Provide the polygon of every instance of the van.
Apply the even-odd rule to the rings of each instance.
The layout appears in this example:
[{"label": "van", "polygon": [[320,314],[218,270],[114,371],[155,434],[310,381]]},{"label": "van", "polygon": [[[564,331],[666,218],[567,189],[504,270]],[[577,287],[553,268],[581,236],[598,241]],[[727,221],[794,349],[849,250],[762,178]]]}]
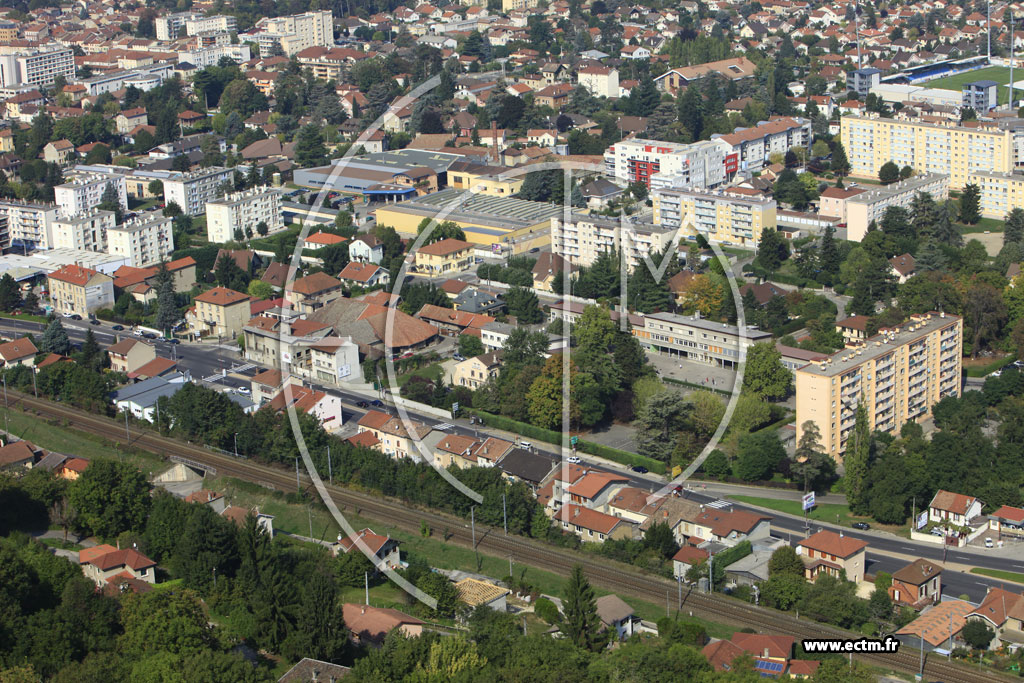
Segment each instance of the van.
[{"label": "van", "polygon": [[519,443],[519,447],[525,449],[532,449],[532,443],[528,441],[520,441]]},{"label": "van", "polygon": [[986,538],[985,541],[985,547],[987,548],[991,548],[995,545],[992,538]]}]

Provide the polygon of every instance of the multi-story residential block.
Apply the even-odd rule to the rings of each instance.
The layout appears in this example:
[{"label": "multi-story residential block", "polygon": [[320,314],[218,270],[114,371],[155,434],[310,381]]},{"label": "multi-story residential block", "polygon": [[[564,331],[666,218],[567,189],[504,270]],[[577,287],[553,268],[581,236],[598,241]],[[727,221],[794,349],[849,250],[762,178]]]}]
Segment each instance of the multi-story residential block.
[{"label": "multi-story residential block", "polygon": [[538,6],[539,0],[502,0],[502,12],[505,13],[511,12],[517,10],[524,10]]},{"label": "multi-story residential block", "polygon": [[651,177],[659,174],[672,179],[666,184],[698,188],[715,187],[731,179],[739,169],[739,154],[732,151],[729,144],[720,140],[711,140],[688,144],[639,139],[629,139],[614,144],[606,150],[604,155],[606,174],[627,182],[642,182],[649,187],[656,186]]},{"label": "multi-story residential block", "polygon": [[54,205],[29,203],[3,199],[0,203],[0,214],[6,218],[7,229],[9,236],[9,245],[24,249],[48,249],[53,248],[53,224],[58,216],[58,208]]},{"label": "multi-story residential block", "polygon": [[756,343],[770,341],[772,333],[748,327],[741,331],[737,326],[703,319],[698,316],[684,316],[668,313],[656,313],[642,317],[640,324],[634,324],[631,329],[646,351],[675,358],[697,361],[728,368],[735,368],[750,346]]},{"label": "multi-story residential block", "polygon": [[1015,208],[1024,208],[1024,174],[1012,173],[978,171],[969,176],[969,183],[978,185],[980,189],[980,209],[982,216],[1003,220],[1009,212]]},{"label": "multi-story residential block", "polygon": [[16,40],[18,36],[18,28],[19,24],[16,22],[4,20],[0,22],[0,41],[6,42]]},{"label": "multi-story residential block", "polygon": [[112,307],[114,303],[113,278],[95,270],[76,265],[67,265],[48,274],[47,278],[50,301],[57,314],[76,314],[86,317],[91,313],[99,309]]},{"label": "multi-story residential block", "polygon": [[848,240],[859,242],[864,238],[872,221],[880,222],[887,208],[893,205],[909,209],[915,196],[920,193],[928,193],[937,201],[944,201],[948,198],[950,186],[950,176],[943,174],[925,173],[885,186],[872,187],[844,199]]},{"label": "multi-story residential block", "polygon": [[760,240],[761,232],[764,228],[776,228],[776,201],[760,196],[751,196],[725,190],[688,190],[659,188],[652,192],[654,223],[662,226],[682,229],[682,237],[693,240],[698,233],[710,242],[746,247],[756,247]]},{"label": "multi-story residential block", "polygon": [[185,51],[177,52],[179,63],[187,62],[201,69],[211,66],[215,66],[225,57],[237,63],[245,62],[251,60],[251,49],[249,45],[241,44],[237,45],[228,44],[224,45],[215,45],[204,47],[198,47]]},{"label": "multi-story residential block", "polygon": [[74,177],[67,182],[54,187],[55,200],[61,214],[66,217],[80,214],[98,206],[103,200],[103,196],[108,187],[113,187],[122,209],[127,210],[127,194],[125,176],[118,174],[94,174],[90,173]]},{"label": "multi-story residential block", "polygon": [[224,287],[216,287],[201,294],[194,299],[195,306],[186,312],[186,318],[193,333],[199,336],[214,335],[220,337],[234,337],[240,334],[250,317],[249,296]]},{"label": "multi-story residential block", "polygon": [[559,215],[551,218],[551,244],[553,253],[567,260],[575,267],[592,265],[601,253],[615,251],[623,255],[627,262],[627,268],[631,270],[641,263],[645,255],[665,252],[679,231],[678,226],[623,222],[619,219],[573,213],[570,223],[565,223]]},{"label": "multi-story residential block", "polygon": [[962,106],[971,108],[978,112],[987,112],[996,106],[998,95],[998,83],[991,80],[980,80],[962,85]]},{"label": "multi-story residential block", "polygon": [[847,88],[857,93],[863,97],[869,93],[872,87],[879,85],[882,71],[876,68],[861,68],[853,71],[847,74]]},{"label": "multi-story residential block", "polygon": [[210,167],[193,172],[183,173],[172,178],[167,178],[163,180],[165,204],[176,203],[185,214],[193,216],[202,214],[205,210],[207,202],[213,201],[220,196],[222,185],[232,180],[234,172],[230,169],[219,167]]},{"label": "multi-story residential block", "polygon": [[844,116],[841,120],[841,136],[851,168],[851,175],[876,178],[880,167],[891,160],[900,167],[909,166],[917,173],[932,173],[950,175],[949,190],[962,190],[972,174],[983,172],[1009,173],[1013,170],[1014,160],[1013,131],[993,128],[978,128],[917,121],[855,116]]},{"label": "multi-story residential block", "polygon": [[797,440],[802,436],[802,425],[810,419],[820,430],[822,449],[840,463],[855,422],[858,403],[863,402],[870,430],[891,433],[898,431],[907,421],[925,419],[934,405],[944,397],[959,395],[962,375],[961,357],[963,322],[961,318],[942,313],[911,316],[910,320],[896,327],[885,329],[864,343],[805,366],[796,370]]},{"label": "multi-story residential block", "polygon": [[116,227],[116,216],[114,212],[94,208],[82,213],[72,216],[60,217],[53,221],[53,248],[68,248],[91,251],[102,252],[107,251],[107,232]]},{"label": "multi-story residential block", "polygon": [[236,30],[236,17],[225,15],[208,16],[202,15],[195,15],[185,20],[184,25],[186,35],[191,36],[211,32],[229,33]]},{"label": "multi-story residential block", "polygon": [[58,44],[54,44],[26,51],[20,49],[4,50],[0,55],[0,86],[8,87],[21,85],[40,86],[48,86],[53,84],[58,75],[70,81],[75,77],[74,52],[70,49]]},{"label": "multi-story residential block", "polygon": [[117,70],[103,73],[79,81],[86,89],[86,95],[93,96],[126,88],[132,86],[145,92],[161,85],[163,81],[172,75],[174,67],[170,62],[158,62],[126,70]]},{"label": "multi-story residential block", "polygon": [[260,54],[274,54],[275,50],[279,49],[288,57],[306,48],[316,46],[332,47],[334,43],[333,24],[333,15],[329,9],[288,16],[261,19],[257,24],[258,31],[255,36],[260,49]]},{"label": "multi-story residential block", "polygon": [[809,150],[812,142],[811,122],[807,119],[786,117],[775,117],[750,128],[737,128],[733,133],[725,135],[714,135],[711,139],[721,141],[729,145],[732,154],[737,155],[740,169],[746,171],[757,171],[769,164],[769,157],[776,153],[783,154],[795,147],[802,147]]},{"label": "multi-story residential block", "polygon": [[596,65],[579,69],[577,73],[579,85],[583,87],[595,97],[619,97],[619,74],[618,69]]},{"label": "multi-story residential block", "polygon": [[211,16],[190,12],[183,12],[165,15],[155,20],[157,39],[163,41],[174,40],[183,36],[193,36],[197,34],[212,31],[227,32],[236,31],[236,17],[220,15]]},{"label": "multi-story residential block", "polygon": [[125,257],[129,266],[137,268],[144,268],[156,265],[168,259],[174,248],[172,231],[173,219],[165,216],[159,211],[152,211],[139,216],[107,231],[108,253]]},{"label": "multi-story residential block", "polygon": [[237,230],[246,235],[251,234],[256,235],[260,234],[257,229],[262,222],[266,225],[268,234],[282,230],[284,226],[280,193],[271,187],[258,187],[232,194],[206,203],[208,241],[212,243],[220,243],[233,240]]}]

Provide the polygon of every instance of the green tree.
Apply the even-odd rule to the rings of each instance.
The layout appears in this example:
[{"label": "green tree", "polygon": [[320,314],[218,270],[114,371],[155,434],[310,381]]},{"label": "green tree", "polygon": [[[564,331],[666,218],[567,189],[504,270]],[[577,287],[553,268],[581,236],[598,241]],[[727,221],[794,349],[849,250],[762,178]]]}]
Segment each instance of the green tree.
[{"label": "green tree", "polygon": [[792,375],[781,362],[781,354],[776,348],[773,342],[761,342],[751,346],[748,350],[743,381],[744,388],[767,400],[780,400],[788,396],[792,383]]},{"label": "green tree", "polygon": [[17,283],[9,273],[5,273],[0,279],[0,310],[10,312],[20,307],[22,303],[20,288]]},{"label": "green tree", "polygon": [[71,348],[71,342],[59,318],[52,321],[47,327],[39,343],[39,351],[47,353],[56,353],[62,355],[69,355]]},{"label": "green tree", "polygon": [[897,164],[891,161],[888,161],[879,168],[879,180],[884,186],[898,181],[900,176],[900,170]]},{"label": "green tree", "polygon": [[737,458],[735,467],[736,475],[746,481],[769,480],[778,466],[786,457],[785,449],[775,432],[765,430],[744,435],[739,438]]},{"label": "green tree", "polygon": [[992,628],[987,624],[980,620],[968,620],[965,625],[962,631],[962,636],[965,642],[975,649],[988,650],[995,637],[995,634]]},{"label": "green tree", "polygon": [[1024,209],[1018,208],[1014,208],[1007,214],[1004,229],[1004,244],[1012,243],[1017,244],[1024,242]]},{"label": "green tree", "polygon": [[179,318],[179,312],[177,304],[177,299],[174,288],[174,276],[167,268],[165,263],[161,263],[158,268],[157,273],[154,279],[157,296],[157,309],[155,323],[157,329],[167,332],[175,325]]},{"label": "green tree", "polygon": [[300,129],[297,137],[294,151],[296,164],[303,169],[327,164],[327,152],[322,140],[320,128],[313,124],[308,124]]},{"label": "green tree", "polygon": [[805,573],[805,566],[793,547],[788,545],[783,545],[773,552],[769,561],[769,576],[773,577],[784,574],[789,574],[803,578]]},{"label": "green tree", "polygon": [[[147,593],[130,595],[124,602],[121,618],[125,629],[120,645],[125,654],[137,660],[163,652],[183,655],[197,654],[214,646],[214,635],[199,598],[195,593],[187,590],[155,591]],[[94,466],[95,462],[86,471]]]},{"label": "green tree", "polygon": [[789,256],[789,247],[784,237],[776,230],[772,228],[764,228],[761,234],[756,256],[757,264],[769,273],[774,273]]},{"label": "green tree", "polygon": [[509,314],[515,316],[520,324],[534,324],[542,322],[543,316],[537,295],[531,290],[516,286],[511,288],[506,292],[505,299]]},{"label": "green tree", "polygon": [[850,171],[850,167],[845,150],[845,148],[841,142],[836,142],[833,148],[831,164],[830,165],[831,169],[837,176],[842,177],[848,175]]},{"label": "green tree", "polygon": [[568,640],[579,648],[596,651],[608,641],[606,635],[600,632],[601,623],[597,613],[595,594],[580,564],[575,564],[566,585],[563,602],[563,618],[561,630]]},{"label": "green tree", "polygon": [[960,199],[959,216],[960,222],[970,225],[976,224],[981,219],[980,210],[980,189],[978,185],[974,183],[970,183],[965,186]]},{"label": "green tree", "polygon": [[121,202],[117,187],[115,183],[109,182],[105,188],[101,196],[101,201],[97,208],[103,210],[114,212],[117,225],[123,223],[124,215],[124,208]]},{"label": "green tree", "polygon": [[667,390],[653,396],[639,409],[636,424],[635,441],[638,452],[668,463],[676,444],[677,434],[685,428],[690,407],[686,400],[676,392]]},{"label": "green tree", "polygon": [[467,334],[461,334],[458,339],[458,350],[461,355],[466,358],[472,358],[481,355],[485,352],[484,346],[479,337]]},{"label": "green tree", "polygon": [[853,512],[857,514],[864,514],[868,513],[867,481],[871,447],[871,434],[863,401],[858,401],[856,408],[854,428],[846,444],[846,451],[844,460],[845,470],[845,486],[848,504]]},{"label": "green tree", "polygon": [[124,531],[143,529],[150,502],[149,486],[141,472],[131,464],[108,459],[94,459],[82,474],[69,488],[69,501],[77,512],[77,523],[80,528],[90,534],[111,538]]},{"label": "green tree", "polygon": [[344,621],[339,593],[334,577],[328,571],[324,565],[315,569],[309,579],[304,585],[295,629],[289,635],[283,647],[284,651],[293,653],[291,658],[311,657],[325,661],[338,661],[345,652],[348,644],[348,634]]}]

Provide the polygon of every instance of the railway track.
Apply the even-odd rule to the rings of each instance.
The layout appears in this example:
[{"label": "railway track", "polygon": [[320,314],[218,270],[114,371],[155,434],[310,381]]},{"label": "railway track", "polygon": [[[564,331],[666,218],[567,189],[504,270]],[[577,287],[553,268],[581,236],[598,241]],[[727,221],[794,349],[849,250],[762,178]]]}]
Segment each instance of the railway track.
[{"label": "railway track", "polygon": [[[672,608],[710,619],[764,632],[782,632],[800,639],[857,638],[856,634],[826,625],[797,618],[789,614],[738,602],[724,597],[685,590],[680,603],[677,584],[662,578],[638,573],[637,569],[608,560],[549,546],[517,536],[505,536],[502,530],[478,524],[476,546],[481,552],[503,558],[511,556],[516,562],[568,576],[574,564],[581,564],[592,583],[615,592],[659,604],[664,600]],[[430,510],[417,508],[402,502],[329,485],[328,490],[342,511],[354,510],[359,515],[386,521],[410,532],[419,533],[421,521],[436,529],[447,529],[447,541],[467,547],[474,546],[467,520]],[[131,435],[130,445],[167,457],[177,456],[215,467],[218,475],[231,476],[286,491],[296,484],[293,472],[217,453],[137,428]],[[67,420],[76,429],[117,442],[124,442],[125,428],[117,421],[9,390],[12,402],[21,409],[46,419]],[[940,658],[936,655],[925,655],[925,679],[954,683],[1005,682],[1008,678],[999,673]],[[895,653],[857,653],[856,657],[868,664],[909,673],[919,673],[920,657],[918,650],[905,650]],[[309,477],[303,473],[301,480],[304,486],[312,486]]]}]

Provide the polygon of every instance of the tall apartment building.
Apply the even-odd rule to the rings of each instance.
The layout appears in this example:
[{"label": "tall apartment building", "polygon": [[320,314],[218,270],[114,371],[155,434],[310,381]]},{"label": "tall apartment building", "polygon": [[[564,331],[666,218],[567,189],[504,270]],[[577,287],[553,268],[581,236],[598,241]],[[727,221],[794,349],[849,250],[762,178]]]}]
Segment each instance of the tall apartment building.
[{"label": "tall apartment building", "polygon": [[659,188],[652,191],[653,219],[655,224],[673,228],[682,228],[682,237],[693,240],[699,233],[710,242],[745,247],[756,247],[760,240],[762,230],[767,227],[776,228],[776,202],[772,199],[741,194],[724,190],[694,190]]},{"label": "tall apartment building", "polygon": [[218,198],[222,184],[233,180],[233,170],[221,167],[210,167],[193,172],[182,173],[172,178],[168,178],[163,181],[165,203],[175,202],[186,214],[193,216],[202,214],[205,210],[206,203]]},{"label": "tall apartment building", "polygon": [[999,84],[991,80],[980,80],[962,85],[962,106],[971,108],[978,112],[987,112],[997,105]]},{"label": "tall apartment building", "polygon": [[629,139],[614,144],[605,151],[604,157],[606,174],[627,182],[642,182],[649,187],[657,186],[657,181],[652,181],[652,177],[659,174],[670,179],[664,184],[671,186],[702,188],[715,187],[730,180],[739,169],[738,154],[731,151],[727,143],[716,140],[685,144],[639,139]]},{"label": "tall apartment building", "polygon": [[26,85],[41,87],[52,85],[59,75],[69,81],[75,78],[74,52],[70,49],[58,44],[44,46],[33,50],[12,51],[0,54],[0,86],[7,87]]},{"label": "tall apartment building", "polygon": [[107,252],[112,255],[122,256],[126,258],[130,267],[140,268],[154,266],[169,259],[170,255],[174,248],[172,231],[173,219],[162,215],[161,211],[152,211],[130,220],[107,232]]},{"label": "tall apartment building", "polygon": [[841,118],[841,136],[851,168],[851,175],[876,178],[880,167],[891,160],[901,167],[910,166],[915,172],[945,174],[950,175],[949,190],[961,190],[967,184],[969,175],[979,172],[1011,172],[1014,164],[1014,148],[1012,131],[989,128],[978,128],[903,120],[850,116]]},{"label": "tall apartment building", "polygon": [[261,19],[257,24],[259,32],[256,36],[261,55],[272,54],[279,47],[285,55],[290,56],[308,47],[319,46],[334,46],[333,15],[329,9],[288,16]]},{"label": "tall apartment building", "polygon": [[884,330],[861,345],[851,347],[796,370],[796,439],[800,439],[804,422],[811,420],[819,427],[823,450],[840,462],[853,427],[858,403],[863,400],[870,429],[890,433],[898,432],[907,421],[924,419],[936,403],[946,396],[956,396],[960,393],[962,368],[961,360],[963,325],[961,317],[939,313],[912,316],[910,320],[896,327]]},{"label": "tall apartment building", "polygon": [[738,326],[704,319],[698,315],[684,316],[668,313],[657,313],[643,316],[643,325],[632,325],[632,333],[647,351],[675,358],[701,362],[727,368],[735,368],[752,344],[772,340],[772,333],[751,327],[745,328],[742,332]]},{"label": "tall apartment building", "polygon": [[66,217],[59,217],[53,221],[53,248],[69,248],[88,251],[107,252],[107,232],[116,227],[116,216],[114,212],[94,208],[83,213]]},{"label": "tall apartment building", "polygon": [[872,221],[880,222],[889,206],[899,206],[909,210],[915,196],[920,193],[928,193],[937,201],[944,201],[948,199],[950,180],[949,175],[930,173],[925,173],[885,186],[872,187],[845,199],[845,216],[847,224],[847,240],[860,242],[867,233],[867,229]]},{"label": "tall apartment building", "polygon": [[737,155],[741,171],[757,171],[768,165],[772,154],[783,154],[795,147],[802,147],[809,150],[813,140],[811,122],[806,119],[794,117],[774,117],[751,128],[737,128],[732,134],[712,135],[712,140],[718,140],[728,144],[732,153]]},{"label": "tall apartment building", "polygon": [[159,17],[155,21],[157,39],[165,41],[176,39],[183,36],[191,36],[201,33],[211,31],[231,32],[236,30],[236,17],[222,15],[210,16],[189,12],[171,14]]},{"label": "tall apartment building", "polygon": [[246,233],[247,229],[257,235],[257,226],[262,222],[266,224],[269,232],[276,232],[284,227],[280,193],[270,187],[258,187],[232,194],[217,200],[207,202],[206,207],[208,240],[211,244],[233,241],[236,229]]},{"label": "tall apartment building", "polygon": [[188,62],[201,69],[211,66],[216,66],[222,58],[226,57],[237,63],[251,60],[251,49],[249,45],[243,44],[235,45],[227,44],[207,47],[198,47],[185,51],[181,51],[177,53],[179,63]]},{"label": "tall apartment building", "polygon": [[40,249],[49,249],[53,247],[53,223],[58,219],[58,206],[50,204],[39,204],[7,200],[0,200],[0,215],[5,217],[10,238],[10,246],[23,250]]},{"label": "tall apartment building", "polygon": [[980,213],[985,217],[1003,220],[1010,211],[1015,208],[1024,208],[1024,174],[1016,173],[976,172],[969,177],[969,183],[978,185],[981,191],[980,202]]},{"label": "tall apartment building", "polygon": [[551,217],[551,242],[552,252],[571,262],[575,266],[590,266],[602,252],[618,251],[625,257],[629,271],[641,263],[645,254],[665,252],[678,232],[678,228],[639,223],[632,224],[622,223],[618,219],[573,213],[569,224],[560,216]]},{"label": "tall apartment building", "polygon": [[502,0],[502,12],[507,13],[516,10],[524,10],[539,6],[539,0]]},{"label": "tall apartment building", "polygon": [[120,174],[92,173],[75,177],[67,182],[54,187],[55,199],[60,211],[63,216],[72,216],[82,213],[99,205],[108,186],[112,185],[117,193],[120,204],[123,209],[127,211],[127,196],[125,176]]}]

